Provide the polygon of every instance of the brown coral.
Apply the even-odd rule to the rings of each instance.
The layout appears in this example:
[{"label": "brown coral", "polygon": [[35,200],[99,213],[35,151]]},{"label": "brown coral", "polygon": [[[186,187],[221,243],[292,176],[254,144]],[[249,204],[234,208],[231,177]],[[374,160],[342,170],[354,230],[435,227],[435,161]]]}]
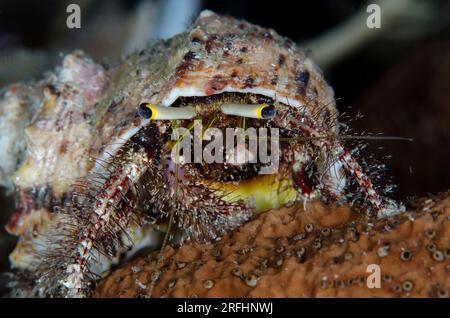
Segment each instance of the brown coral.
[{"label": "brown coral", "polygon": [[[159,262],[157,252],[133,261],[118,269],[98,285],[93,297],[136,297],[140,296],[163,297],[362,297],[448,297],[450,286],[449,272],[450,234],[450,197],[448,193],[435,198],[418,200],[414,205],[414,209],[399,216],[376,221],[367,221],[366,217],[350,211],[348,207],[327,206],[318,202],[309,204],[305,208],[301,205],[268,212],[259,216],[216,243],[207,245],[196,244],[186,245],[179,248],[166,247]],[[381,270],[381,288],[368,288],[366,282],[371,272],[366,272],[368,264],[378,264]]]}]

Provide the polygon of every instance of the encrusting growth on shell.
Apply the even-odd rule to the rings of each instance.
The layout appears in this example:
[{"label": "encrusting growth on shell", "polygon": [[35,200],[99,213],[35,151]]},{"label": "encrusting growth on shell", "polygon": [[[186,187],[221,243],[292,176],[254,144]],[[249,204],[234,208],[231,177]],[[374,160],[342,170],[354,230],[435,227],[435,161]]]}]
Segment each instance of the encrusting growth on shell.
[{"label": "encrusting growth on shell", "polygon": [[[164,261],[158,264],[155,253],[139,258],[119,268],[97,286],[94,297],[136,297],[140,296],[165,297],[259,297],[448,297],[450,288],[449,272],[450,266],[448,253],[450,246],[450,191],[428,200],[418,200],[412,204],[412,208],[404,214],[368,223],[364,216],[353,213],[346,206],[327,206],[318,202],[308,204],[304,210],[302,204],[265,213],[237,229],[232,234],[213,244],[187,244],[177,249],[166,247],[163,251]],[[158,268],[164,272],[151,291],[136,288],[134,282],[137,278],[145,283],[149,278],[149,273]],[[369,288],[367,284],[370,273],[366,271],[369,264],[377,264],[380,268],[380,288]],[[134,265],[143,269],[138,274],[132,271]],[[176,265],[181,262],[186,265],[181,269]],[[312,247],[316,242],[320,242],[320,248]],[[221,251],[217,258],[215,251]],[[278,267],[277,260],[283,260]],[[241,253],[245,248],[249,253]]]}]

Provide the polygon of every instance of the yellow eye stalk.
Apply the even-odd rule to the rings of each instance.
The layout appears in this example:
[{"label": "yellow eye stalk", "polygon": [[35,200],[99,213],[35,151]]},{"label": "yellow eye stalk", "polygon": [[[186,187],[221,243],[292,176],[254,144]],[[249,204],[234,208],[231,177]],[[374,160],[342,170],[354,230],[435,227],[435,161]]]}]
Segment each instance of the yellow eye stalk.
[{"label": "yellow eye stalk", "polygon": [[221,110],[224,114],[228,115],[232,115],[251,118],[262,119],[273,119],[276,114],[276,110],[274,106],[265,103],[260,105],[236,104],[221,104]]},{"label": "yellow eye stalk", "polygon": [[140,116],[146,119],[157,120],[174,120],[191,119],[195,117],[197,113],[194,108],[190,106],[182,107],[170,107],[158,106],[153,104],[147,103],[141,103],[138,110]]}]

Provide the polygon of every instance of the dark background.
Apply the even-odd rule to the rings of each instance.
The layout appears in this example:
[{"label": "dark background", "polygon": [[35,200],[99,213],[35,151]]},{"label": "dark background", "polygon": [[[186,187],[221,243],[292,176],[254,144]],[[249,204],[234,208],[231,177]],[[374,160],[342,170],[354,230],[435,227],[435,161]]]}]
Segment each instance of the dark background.
[{"label": "dark background", "polygon": [[[142,47],[160,37],[171,35],[170,26],[187,26],[201,9],[207,8],[220,13],[229,14],[275,30],[311,50],[334,89],[340,111],[348,113],[349,118],[357,118],[359,113],[365,117],[349,122],[354,131],[415,138],[413,142],[397,141],[372,141],[365,152],[388,164],[387,174],[398,187],[393,196],[405,202],[412,196],[422,196],[450,188],[450,132],[450,0],[389,0],[379,2],[382,9],[382,29],[368,30],[364,19],[346,32],[344,36],[351,36],[364,29],[362,38],[344,54],[337,57],[332,50],[322,58],[319,40],[357,15],[366,13],[367,2],[355,0],[282,1],[254,0],[243,1],[191,0],[165,1],[129,0],[115,1],[97,0],[62,1],[56,0],[1,0],[0,5],[0,86],[17,81],[32,78],[59,63],[62,55],[75,49],[83,49],[97,60],[107,62],[115,60],[128,51]],[[12,209],[12,202],[3,192],[0,198],[0,272],[7,268],[6,256],[14,245],[14,240],[3,232],[3,227]],[[65,23],[67,14],[65,9],[69,3],[79,3],[82,15],[82,29],[68,29]],[[387,1],[396,2],[400,9],[390,8]],[[339,35],[331,37],[332,41],[345,43]]]}]

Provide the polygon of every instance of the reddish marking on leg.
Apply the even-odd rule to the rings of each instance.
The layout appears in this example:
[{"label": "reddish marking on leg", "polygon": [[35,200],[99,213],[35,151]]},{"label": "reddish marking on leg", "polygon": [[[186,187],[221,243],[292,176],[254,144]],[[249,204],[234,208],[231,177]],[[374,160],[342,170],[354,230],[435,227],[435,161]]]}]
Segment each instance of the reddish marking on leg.
[{"label": "reddish marking on leg", "polygon": [[89,223],[85,228],[81,230],[81,236],[79,242],[75,248],[76,254],[72,263],[68,265],[66,271],[68,275],[64,283],[71,291],[74,296],[83,296],[86,285],[85,276],[89,269],[89,264],[93,256],[93,252],[97,240],[99,240],[113,222],[119,222],[126,219],[131,211],[130,207],[123,207],[118,209],[119,204],[124,198],[124,194],[128,192],[134,183],[146,168],[148,161],[146,156],[136,155],[133,161],[121,167],[114,176],[110,176],[103,186],[103,189],[99,191],[98,195],[95,199],[94,207],[88,218]]},{"label": "reddish marking on leg", "polygon": [[294,177],[294,181],[296,186],[303,194],[307,194],[307,195],[311,194],[312,190],[312,186],[313,186],[311,181],[307,175],[305,171],[304,166],[303,168],[295,173]]},{"label": "reddish marking on leg", "polygon": [[[383,202],[382,197],[378,194],[373,185],[370,179],[363,171],[362,167],[358,163],[351,155],[342,145],[338,144],[337,148],[330,140],[323,139],[322,143],[327,149],[327,151],[337,150],[338,158],[343,165],[355,178],[358,183],[361,187],[368,200],[373,207],[379,212],[383,209]],[[321,129],[317,127],[311,122],[308,125],[300,126],[300,130],[302,131],[305,136],[311,136],[315,137],[326,136],[326,132]]]},{"label": "reddish marking on leg", "polygon": [[361,166],[353,159],[348,151],[343,148],[344,147],[339,146],[338,149],[339,155],[339,159],[344,165],[348,170],[355,178],[362,188],[367,197],[369,201],[375,208],[378,211],[382,210],[383,206],[383,202],[381,198],[374,188],[372,183],[370,179],[367,175],[363,173]]}]

